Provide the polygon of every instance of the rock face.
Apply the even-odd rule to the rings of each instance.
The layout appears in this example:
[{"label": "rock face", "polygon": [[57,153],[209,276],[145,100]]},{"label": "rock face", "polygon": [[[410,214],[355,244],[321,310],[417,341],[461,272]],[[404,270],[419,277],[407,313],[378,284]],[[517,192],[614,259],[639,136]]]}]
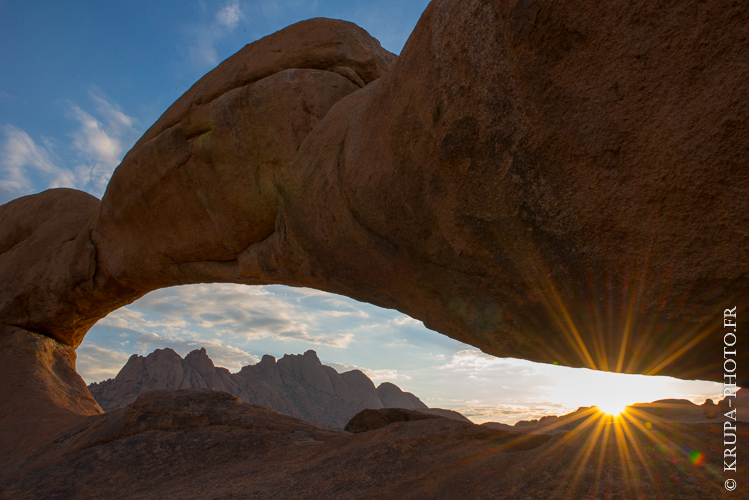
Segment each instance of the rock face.
[{"label": "rock face", "polygon": [[0,417],[0,469],[4,469],[27,456],[40,446],[49,444],[50,437],[85,420],[90,416],[104,413],[88,391],[85,384],[75,370],[76,353],[73,348],[61,344],[48,337],[12,327],[0,327]]},{"label": "rock face", "polygon": [[141,394],[156,390],[177,390],[193,388],[208,388],[227,392],[249,403],[265,405],[277,411],[323,426],[340,429],[358,412],[366,408],[401,408],[426,410],[427,406],[411,393],[405,392],[393,384],[385,382],[376,387],[366,375],[357,369],[339,374],[333,367],[322,364],[312,349],[301,355],[286,355],[277,361],[273,356],[265,355],[258,364],[243,367],[236,375],[224,368],[215,366],[204,349],[194,350],[183,359],[169,348],[157,350],[145,357],[134,354],[114,379],[89,385],[89,391],[106,412],[132,404]]},{"label": "rock face", "polygon": [[[603,1],[590,10],[575,2],[436,0],[428,6],[397,61],[363,30],[347,22],[317,19],[299,23],[245,47],[200,80],[152,126],[118,166],[100,204],[84,195],[56,190],[13,201],[0,208],[0,277],[8,284],[0,299],[0,323],[46,334],[66,345],[77,346],[91,325],[112,310],[156,288],[196,282],[273,283],[312,287],[403,311],[437,331],[497,355],[612,371],[722,380],[722,334],[714,329],[726,308],[749,309],[749,217],[749,126],[749,61],[740,49],[749,32],[749,10],[741,1],[732,5]],[[747,343],[746,331],[739,328],[739,345]],[[749,362],[743,349],[738,365]]]}]

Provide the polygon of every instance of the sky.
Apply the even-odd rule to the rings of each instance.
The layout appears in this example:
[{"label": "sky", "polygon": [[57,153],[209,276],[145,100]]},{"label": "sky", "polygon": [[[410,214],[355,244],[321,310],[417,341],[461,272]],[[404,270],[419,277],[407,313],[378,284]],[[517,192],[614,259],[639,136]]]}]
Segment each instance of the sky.
[{"label": "sky", "polygon": [[[162,1],[158,2],[42,1],[0,0],[0,169],[0,203],[55,187],[73,187],[101,197],[113,170],[144,131],[199,78],[248,43],[301,20],[316,17],[342,18],[358,24],[398,55],[428,2],[424,0],[334,1],[317,0],[243,1]],[[314,349],[322,361],[341,371],[360,369],[376,382],[390,381],[420,397],[428,406],[457,409],[476,422],[497,421],[508,423],[571,411],[580,406],[643,402],[666,398],[684,398],[700,404],[707,398],[717,398],[723,387],[714,383],[589,371],[486,355],[475,348],[426,329],[421,322],[395,311],[310,289],[296,289],[278,285],[252,287],[227,284],[203,284],[158,290],[110,314],[93,327],[78,350],[77,369],[87,383],[114,377],[132,353],[145,354],[168,346],[182,355],[204,346],[216,365],[235,371],[269,353],[277,358]]]}]

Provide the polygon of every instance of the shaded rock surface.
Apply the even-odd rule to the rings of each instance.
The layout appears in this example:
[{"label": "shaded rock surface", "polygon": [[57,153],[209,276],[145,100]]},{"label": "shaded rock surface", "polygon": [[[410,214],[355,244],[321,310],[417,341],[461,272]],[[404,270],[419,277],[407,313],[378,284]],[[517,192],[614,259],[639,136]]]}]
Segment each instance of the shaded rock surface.
[{"label": "shaded rock surface", "polygon": [[348,432],[357,433],[365,432],[382,428],[392,423],[423,420],[441,418],[446,418],[436,415],[432,415],[416,411],[411,411],[399,408],[389,408],[385,409],[365,409],[358,413],[346,424],[344,429]]},{"label": "shaded rock surface", "polygon": [[[177,391],[156,391],[142,395],[135,403],[107,414],[89,416],[85,421],[57,435],[34,455],[13,467],[0,469],[0,499],[64,499],[112,498],[131,499],[281,498],[316,499],[324,498],[483,499],[509,498],[550,499],[609,498],[616,500],[636,498],[732,498],[709,470],[722,462],[722,424],[655,424],[649,429],[634,426],[627,429],[627,442],[639,445],[628,463],[623,463],[620,449],[613,445],[621,431],[593,420],[561,435],[538,435],[498,430],[445,418],[393,422],[382,428],[356,434],[322,428],[258,405],[250,405],[226,393],[201,389]],[[706,458],[703,466],[695,466],[689,459],[690,450],[700,450]],[[747,430],[740,430],[739,441],[749,438]]]},{"label": "shaded rock surface", "polygon": [[262,404],[278,411],[319,425],[341,429],[356,413],[365,408],[404,408],[427,409],[426,405],[411,393],[405,392],[393,384],[385,382],[376,387],[366,375],[357,369],[339,374],[333,367],[322,364],[314,351],[310,350],[302,355],[286,355],[277,361],[273,356],[265,355],[258,364],[243,367],[238,373],[232,374],[227,369],[215,366],[204,348],[192,351],[183,360],[173,349],[158,349],[147,356],[133,355],[114,379],[89,385],[89,390],[104,410],[109,411],[128,405],[145,392],[164,389],[175,390],[194,388],[209,388],[227,392],[249,403]]},{"label": "shaded rock surface", "polygon": [[466,422],[472,423],[469,419],[459,412],[453,410],[438,408],[420,408],[416,411],[432,415],[435,415],[456,420]]},{"label": "shaded rock surface", "polygon": [[[430,328],[495,355],[612,371],[722,380],[722,336],[711,331],[726,307],[749,310],[749,157],[744,153],[749,142],[749,61],[741,49],[749,33],[749,9],[744,3],[628,2],[605,0],[592,9],[582,2],[436,0],[429,4],[398,59],[360,28],[342,21],[315,19],[301,22],[248,45],[202,78],[162,115],[117,167],[100,203],[85,194],[56,190],[15,200],[0,208],[0,277],[6,285],[0,297],[0,323],[36,331],[75,348],[97,319],[152,290],[185,283],[222,282],[307,286],[404,311]],[[739,367],[749,363],[746,349],[737,354]],[[738,329],[739,345],[747,344],[747,331]]]}]

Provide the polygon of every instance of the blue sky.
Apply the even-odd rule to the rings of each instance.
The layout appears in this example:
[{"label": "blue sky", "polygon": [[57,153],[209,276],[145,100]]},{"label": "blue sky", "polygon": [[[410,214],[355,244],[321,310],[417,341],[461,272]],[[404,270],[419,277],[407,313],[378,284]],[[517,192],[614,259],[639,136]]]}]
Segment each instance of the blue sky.
[{"label": "blue sky", "polygon": [[[66,2],[0,0],[0,171],[0,204],[53,187],[73,187],[101,197],[112,172],[129,148],[157,117],[199,78],[242,46],[295,22],[313,17],[331,17],[352,21],[366,29],[390,51],[399,53],[428,1],[258,1]],[[559,413],[597,402],[607,394],[627,398],[627,404],[669,397],[685,397],[699,402],[720,392],[719,384],[679,381],[670,378],[615,375],[492,357],[425,328],[419,322],[400,313],[313,290],[216,284],[159,290],[111,314],[93,328],[78,351],[78,370],[89,383],[114,376],[131,353],[146,354],[157,348],[170,346],[183,355],[204,345],[215,362],[234,371],[267,353],[277,356],[314,349],[323,361],[342,371],[356,367],[368,373],[376,382],[391,381],[419,396],[430,406],[458,409],[477,421],[496,420],[511,423],[519,419]]]}]

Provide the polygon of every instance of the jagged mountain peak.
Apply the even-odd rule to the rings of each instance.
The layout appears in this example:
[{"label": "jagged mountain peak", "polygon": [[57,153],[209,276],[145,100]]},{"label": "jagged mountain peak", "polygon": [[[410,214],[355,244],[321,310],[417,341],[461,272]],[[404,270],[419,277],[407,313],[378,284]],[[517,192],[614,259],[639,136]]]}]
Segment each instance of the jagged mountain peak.
[{"label": "jagged mountain peak", "polygon": [[227,369],[215,366],[204,347],[192,351],[183,358],[171,348],[157,349],[146,356],[133,355],[114,379],[91,384],[89,388],[93,396],[107,412],[131,403],[142,393],[162,389],[175,390],[193,388],[207,388],[225,391],[251,403],[262,404],[282,412],[317,424],[341,429],[354,414],[366,408],[374,409],[396,407],[411,409],[427,409],[426,405],[414,395],[389,382],[383,382],[377,387],[360,369],[339,373],[333,368],[322,363],[314,350],[308,350],[303,354],[286,354],[279,359],[267,354],[256,364],[242,367],[239,372],[232,374]]}]

